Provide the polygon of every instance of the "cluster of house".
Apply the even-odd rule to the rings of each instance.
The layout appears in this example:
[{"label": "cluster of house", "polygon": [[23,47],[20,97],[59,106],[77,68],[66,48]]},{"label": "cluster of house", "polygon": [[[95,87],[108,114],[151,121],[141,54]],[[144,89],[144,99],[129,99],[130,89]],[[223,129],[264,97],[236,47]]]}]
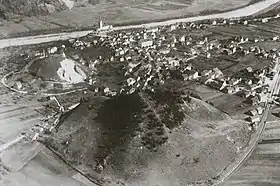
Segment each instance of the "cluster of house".
[{"label": "cluster of house", "polygon": [[[256,42],[247,38],[241,37],[232,38],[229,45],[222,45],[218,40],[208,41],[207,37],[200,41],[191,38],[184,34],[175,34],[171,31],[187,26],[185,22],[180,24],[173,25],[166,27],[162,27],[147,29],[142,29],[123,32],[116,32],[104,37],[95,37],[91,40],[92,45],[105,45],[109,46],[109,50],[113,51],[113,55],[105,59],[100,56],[95,59],[90,61],[89,66],[92,71],[96,64],[104,61],[126,63],[126,71],[124,75],[127,76],[126,87],[131,89],[127,92],[133,93],[138,88],[146,89],[150,85],[160,84],[164,83],[164,80],[170,78],[170,70],[176,70],[180,72],[184,80],[188,80],[205,79],[205,84],[211,84],[219,89],[232,95],[245,89],[240,84],[247,84],[250,86],[249,91],[245,91],[245,96],[255,95],[259,87],[264,81],[262,73],[252,79],[232,78],[224,78],[222,71],[216,68],[200,72],[196,71],[190,63],[188,63],[188,59],[196,57],[204,53],[207,58],[211,58],[212,51],[225,52],[229,55],[233,55],[239,52],[243,55],[253,53],[257,56],[275,59],[279,54],[276,50],[267,52],[258,47],[252,47],[247,50],[238,44],[249,42]],[[75,48],[79,48],[81,51],[85,47],[91,46],[89,42],[84,42],[77,40],[71,42]],[[178,45],[189,45],[189,49],[184,51],[184,55],[178,55]],[[194,27],[194,22],[188,25]],[[250,67],[246,70],[251,73]],[[275,36],[273,40],[279,40]]]},{"label": "cluster of house", "polygon": [[258,124],[261,120],[261,115],[262,115],[264,111],[264,107],[263,106],[259,106],[257,107],[252,110],[248,112],[247,111],[247,115],[250,115],[245,119],[249,122],[250,122],[249,126],[249,130],[253,131],[257,129],[258,125]]},{"label": "cluster of house", "polygon": [[[258,42],[262,40],[258,39],[251,39],[242,37],[238,37],[230,39],[228,44],[223,44],[216,40],[209,41],[207,37],[201,40],[194,39],[185,34],[173,32],[177,30],[190,28],[195,29],[203,29],[208,25],[241,24],[247,24],[252,21],[258,21],[267,22],[270,18],[262,18],[264,19],[244,20],[220,20],[208,21],[204,23],[179,23],[167,26],[145,29],[139,29],[117,32],[113,32],[108,35],[92,37],[89,41],[85,41],[73,39],[69,40],[73,48],[81,50],[93,46],[107,46],[113,55],[109,55],[105,57],[98,56],[86,63],[91,70],[95,70],[96,64],[104,62],[117,62],[126,64],[124,77],[127,77],[124,87],[121,91],[127,91],[131,93],[140,88],[145,89],[151,87],[151,85],[163,84],[166,79],[171,78],[173,71],[177,72],[185,80],[199,80],[229,94],[234,94],[243,91],[246,97],[254,96],[259,96],[259,88],[264,86],[265,81],[262,73],[246,78],[224,77],[222,72],[217,68],[202,71],[202,72],[195,70],[188,60],[204,54],[209,59],[215,51],[222,52],[232,55],[239,53],[243,55],[247,55],[253,53],[257,56],[275,59],[280,54],[275,51],[265,51],[257,47],[253,47],[245,49],[239,45],[248,42]],[[50,48],[46,53],[54,53],[59,49],[55,48]],[[181,56],[180,46],[187,46]],[[88,80],[90,84],[94,84],[94,78]],[[279,37],[273,37],[272,40],[278,41]],[[251,73],[250,67],[246,70]],[[100,28],[104,26],[101,22]],[[278,18],[278,15],[272,18]]]}]

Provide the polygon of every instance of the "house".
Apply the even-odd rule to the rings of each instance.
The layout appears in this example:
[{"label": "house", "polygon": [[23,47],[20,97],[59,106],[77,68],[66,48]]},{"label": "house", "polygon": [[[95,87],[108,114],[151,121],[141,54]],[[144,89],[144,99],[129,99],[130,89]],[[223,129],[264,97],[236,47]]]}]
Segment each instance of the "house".
[{"label": "house", "polygon": [[255,84],[253,84],[250,88],[251,91],[253,91],[262,86]]},{"label": "house", "polygon": [[185,43],[186,39],[187,38],[183,35],[182,37],[181,35],[180,41],[181,43]]},{"label": "house", "polygon": [[212,70],[204,70],[201,72],[201,76],[209,76],[212,72]]},{"label": "house", "polygon": [[268,18],[263,18],[262,21],[262,23],[267,23],[268,22]]},{"label": "house", "polygon": [[234,86],[241,82],[242,80],[242,78],[237,78],[239,79],[235,78],[231,78],[233,79],[230,79],[229,85],[230,84]]},{"label": "house", "polygon": [[198,78],[199,77],[199,73],[196,71],[191,71],[194,72],[190,74],[191,81],[193,79],[194,80]]},{"label": "house", "polygon": [[260,122],[260,116],[258,115],[254,116],[252,116],[247,118],[247,122],[248,121],[252,123],[255,123]]},{"label": "house", "polygon": [[163,48],[158,51],[162,54],[166,54],[170,53],[170,49],[168,48]]},{"label": "house", "polygon": [[23,86],[21,82],[20,81],[16,81],[15,84],[18,90],[22,89]]},{"label": "house", "polygon": [[225,55],[229,55],[233,52],[229,49],[223,48],[222,50],[221,48],[221,53]]},{"label": "house", "polygon": [[274,41],[278,41],[279,39],[279,37],[277,36],[275,36],[271,39]]},{"label": "house", "polygon": [[128,86],[131,86],[137,81],[133,78],[128,78],[127,81]]},{"label": "house", "polygon": [[184,81],[188,81],[189,79],[189,74],[184,74],[182,75],[184,80]]},{"label": "house", "polygon": [[142,39],[141,41],[140,39],[139,46],[143,48],[145,47],[149,47],[153,45],[153,41],[150,39]]},{"label": "house", "polygon": [[216,82],[212,79],[208,79],[203,83],[206,84],[214,83]]},{"label": "house", "polygon": [[56,47],[51,47],[53,48],[48,48],[48,53],[53,54],[58,51],[58,48]]},{"label": "house", "polygon": [[219,90],[223,90],[227,85],[226,81],[223,81],[223,82],[220,87]]},{"label": "house", "polygon": [[219,81],[215,81],[213,80],[209,82],[209,86],[212,88],[219,90],[221,90],[225,88],[224,83],[226,82],[221,81],[217,80]]},{"label": "house", "polygon": [[159,31],[158,27],[154,28],[153,28],[146,31],[148,33],[152,32],[153,33],[158,32]]},{"label": "house", "polygon": [[255,109],[254,109],[250,111],[250,115],[253,116],[257,115],[258,113],[259,112]]},{"label": "house", "polygon": [[215,78],[219,78],[219,77],[223,76],[223,72],[217,68],[215,68],[214,67],[213,72],[215,76]]},{"label": "house", "polygon": [[193,65],[190,63],[189,63],[184,70],[184,71],[189,70],[189,71],[193,70]]},{"label": "house", "polygon": [[189,70],[185,71],[185,73],[183,75],[183,77],[185,81],[190,80],[194,80],[198,78],[199,76],[198,72],[194,70]]},{"label": "house", "polygon": [[245,83],[248,85],[252,85],[252,83],[253,83],[251,79],[247,79],[246,81],[245,79]]},{"label": "house", "polygon": [[171,25],[170,30],[171,31],[176,30],[176,25]]},{"label": "house", "polygon": [[240,91],[241,91],[241,87],[237,86],[234,86],[234,93],[236,93]]},{"label": "house", "polygon": [[260,99],[258,95],[254,96],[250,95],[247,99],[248,99],[249,104],[253,105],[257,105],[259,103]]},{"label": "house", "polygon": [[248,67],[247,66],[246,71],[250,73],[251,72],[253,71],[252,67]]},{"label": "house", "polygon": [[259,99],[259,103],[262,103],[267,102],[268,98],[268,95],[264,93],[259,93],[261,94],[258,94],[260,101]]},{"label": "house", "polygon": [[256,110],[257,111],[259,115],[263,114],[264,108],[262,107],[257,107]]},{"label": "house", "polygon": [[231,86],[227,87],[226,86],[226,90],[228,94],[234,94],[235,92],[235,88]]},{"label": "house", "polygon": [[246,98],[248,98],[251,94],[251,92],[248,91],[244,92],[245,99]]},{"label": "house", "polygon": [[32,137],[32,141],[35,141],[39,139],[40,134],[38,133],[34,133],[36,134]]},{"label": "house", "polygon": [[256,96],[256,90],[252,90],[254,91],[250,91],[250,92],[252,96]]}]

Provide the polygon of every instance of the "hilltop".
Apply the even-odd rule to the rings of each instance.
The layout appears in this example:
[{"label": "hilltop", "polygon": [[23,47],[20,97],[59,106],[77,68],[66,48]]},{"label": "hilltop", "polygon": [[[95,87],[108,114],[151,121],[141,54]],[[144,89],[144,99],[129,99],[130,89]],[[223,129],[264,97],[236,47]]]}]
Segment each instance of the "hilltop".
[{"label": "hilltop", "polygon": [[[125,185],[149,185],[160,184],[164,186],[185,184],[200,181],[209,181],[214,177],[235,157],[238,147],[228,140],[229,136],[234,141],[243,136],[244,140],[248,140],[245,127],[240,127],[240,124],[211,106],[201,102],[193,98],[188,102],[181,97],[180,92],[158,90],[159,92],[154,93],[148,92],[136,93],[129,95],[122,95],[111,98],[96,96],[87,98],[75,109],[63,116],[55,134],[48,143],[50,147],[54,149],[74,165],[85,172],[102,185],[117,185],[121,183]],[[208,122],[201,122],[191,113],[196,112],[201,114],[208,113]],[[214,122],[217,129],[209,128],[209,124]],[[223,130],[228,128],[236,125],[235,130]],[[234,135],[235,132],[242,135]],[[222,116],[217,118],[217,114]]]}]

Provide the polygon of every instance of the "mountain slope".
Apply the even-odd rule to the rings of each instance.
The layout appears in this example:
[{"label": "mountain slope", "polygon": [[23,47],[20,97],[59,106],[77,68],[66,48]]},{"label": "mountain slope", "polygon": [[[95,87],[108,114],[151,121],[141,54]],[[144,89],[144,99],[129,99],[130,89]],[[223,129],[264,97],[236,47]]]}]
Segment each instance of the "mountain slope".
[{"label": "mountain slope", "polygon": [[52,12],[66,10],[67,8],[66,4],[63,1],[59,0],[8,0],[0,0],[0,18],[2,18],[6,19],[10,16],[13,15],[28,16],[32,16],[45,15]]}]

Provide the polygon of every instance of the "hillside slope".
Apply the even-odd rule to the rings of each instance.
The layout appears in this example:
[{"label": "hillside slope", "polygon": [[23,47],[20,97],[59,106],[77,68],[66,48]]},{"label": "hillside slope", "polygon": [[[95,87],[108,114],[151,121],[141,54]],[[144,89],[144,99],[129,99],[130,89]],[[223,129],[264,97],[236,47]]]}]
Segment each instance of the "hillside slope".
[{"label": "hillside slope", "polygon": [[[144,93],[128,95],[123,95],[112,98],[96,97],[91,97],[87,100],[82,102],[78,107],[62,117],[57,131],[47,143],[52,148],[59,153],[67,160],[87,174],[102,185],[110,186],[122,184],[125,185],[154,185],[159,184],[163,186],[176,185],[187,185],[188,183],[209,181],[219,173],[229,162],[233,160],[237,153],[237,147],[233,142],[237,141],[240,136],[245,139],[246,130],[239,123],[233,132],[226,129],[236,124],[231,121],[230,126],[226,125],[230,119],[227,115],[217,118],[216,115],[217,110],[206,104],[202,105],[201,102],[195,100],[187,103],[190,108],[196,107],[195,111],[199,113],[201,108],[208,113],[207,117],[214,116],[213,124],[220,132],[216,133],[205,122],[201,123],[195,119],[190,120],[188,115],[193,114],[182,110],[182,101],[176,92],[172,95],[169,92],[163,91],[155,94],[149,93]],[[243,140],[242,145],[246,145],[246,140]],[[172,99],[176,104],[171,104]],[[166,100],[165,104],[160,100]],[[235,135],[236,131],[241,135]]]},{"label": "hillside slope", "polygon": [[0,0],[0,18],[5,19],[9,18],[11,16],[15,15],[26,16],[30,16],[47,15],[47,14],[52,12],[66,10],[67,8],[66,4],[63,1],[59,0],[9,0]]}]

